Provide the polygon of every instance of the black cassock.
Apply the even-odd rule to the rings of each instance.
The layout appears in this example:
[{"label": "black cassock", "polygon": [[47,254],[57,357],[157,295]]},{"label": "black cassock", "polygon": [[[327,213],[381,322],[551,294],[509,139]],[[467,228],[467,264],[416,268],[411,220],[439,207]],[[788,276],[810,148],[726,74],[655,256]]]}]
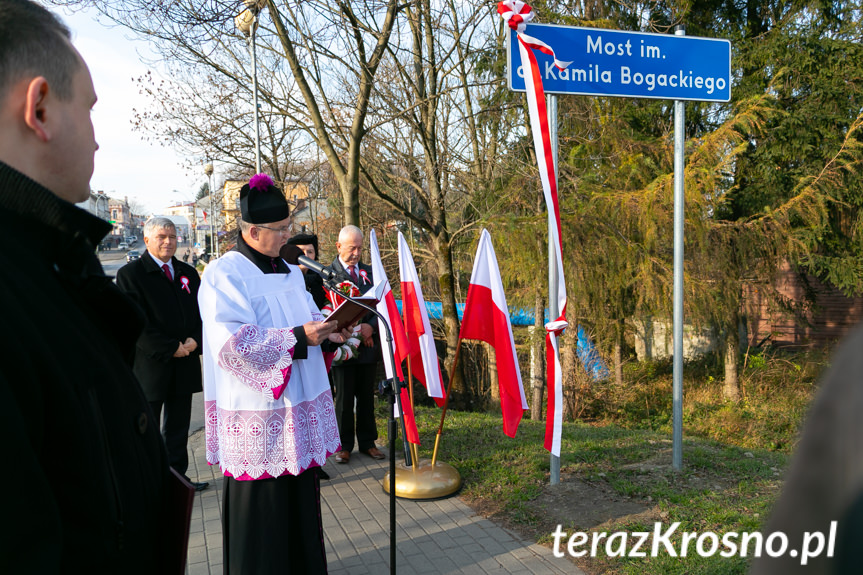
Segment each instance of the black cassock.
[{"label": "black cassock", "polygon": [[[285,475],[279,477],[249,481],[241,481],[225,476],[223,506],[223,557],[225,573],[229,575],[314,575],[327,573],[320,505],[320,486],[316,468],[311,468],[297,476]],[[316,497],[309,497],[309,493],[315,493]]]}]

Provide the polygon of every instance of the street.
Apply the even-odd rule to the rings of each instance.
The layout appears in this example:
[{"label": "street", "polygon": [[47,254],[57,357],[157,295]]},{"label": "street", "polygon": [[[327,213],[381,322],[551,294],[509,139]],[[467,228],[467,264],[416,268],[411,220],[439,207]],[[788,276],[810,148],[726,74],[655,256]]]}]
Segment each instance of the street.
[{"label": "street", "polygon": [[[113,250],[102,251],[98,252],[98,256],[106,274],[114,278],[119,268],[126,264],[125,256],[128,250],[120,249],[111,249]],[[139,251],[140,254],[146,249],[142,240],[138,240],[133,247],[129,248]]]}]

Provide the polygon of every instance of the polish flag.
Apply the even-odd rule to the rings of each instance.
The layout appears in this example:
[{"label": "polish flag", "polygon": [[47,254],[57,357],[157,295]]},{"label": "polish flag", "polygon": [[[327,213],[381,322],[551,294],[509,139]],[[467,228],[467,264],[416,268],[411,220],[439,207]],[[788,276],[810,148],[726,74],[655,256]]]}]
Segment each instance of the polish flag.
[{"label": "polish flag", "polygon": [[424,384],[430,397],[434,398],[439,406],[443,406],[444,391],[438,358],[435,347],[433,335],[428,317],[420,283],[411,252],[401,232],[398,233],[400,274],[405,328],[411,347],[410,363],[412,375]]},{"label": "polish flag", "polygon": [[490,234],[484,229],[480,237],[466,300],[459,337],[463,339],[480,340],[490,344],[495,350],[501,406],[503,418],[503,432],[510,437],[514,437],[523,414],[528,408],[524,391],[502,282]]},{"label": "polish flag", "polygon": [[[370,254],[372,270],[372,276],[376,282],[372,293],[384,293],[377,305],[377,310],[389,325],[392,333],[395,362],[395,366],[387,348],[382,351],[387,379],[393,379],[396,373],[398,381],[404,380],[401,364],[410,354],[410,344],[395,301],[380,255],[375,231],[373,228],[370,232]],[[405,433],[407,441],[414,444],[420,444],[412,406],[407,387],[400,390],[401,405],[404,412]],[[378,318],[379,328],[382,344],[387,345],[385,341],[387,330],[383,320]],[[383,290],[378,289],[380,284],[385,284]],[[397,412],[394,416],[398,417],[398,403],[395,407]]]}]

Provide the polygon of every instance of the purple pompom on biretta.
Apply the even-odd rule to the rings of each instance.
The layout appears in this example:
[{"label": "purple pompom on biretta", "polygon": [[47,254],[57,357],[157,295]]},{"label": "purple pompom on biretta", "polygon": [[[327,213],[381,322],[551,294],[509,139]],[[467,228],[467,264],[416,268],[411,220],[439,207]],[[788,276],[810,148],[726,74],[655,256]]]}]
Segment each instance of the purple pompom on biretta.
[{"label": "purple pompom on biretta", "polygon": [[240,191],[240,203],[241,217],[243,221],[254,224],[263,224],[282,221],[288,218],[290,214],[289,206],[282,190],[276,187],[271,177],[263,172],[250,178],[249,183],[243,186]]},{"label": "purple pompom on biretta", "polygon": [[251,177],[249,183],[249,187],[262,191],[268,191],[269,188],[275,184],[272,179],[267,173],[260,173]]}]

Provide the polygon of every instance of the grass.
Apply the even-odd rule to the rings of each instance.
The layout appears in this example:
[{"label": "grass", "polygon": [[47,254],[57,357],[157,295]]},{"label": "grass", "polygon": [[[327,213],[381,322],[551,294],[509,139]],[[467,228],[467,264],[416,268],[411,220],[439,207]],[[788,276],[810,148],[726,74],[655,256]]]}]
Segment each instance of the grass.
[{"label": "grass", "polygon": [[[748,363],[743,375],[742,400],[736,403],[722,401],[714,367],[707,364],[687,366],[685,380],[683,470],[675,473],[670,466],[671,436],[670,407],[670,370],[663,364],[641,364],[627,368],[625,389],[611,389],[608,383],[594,385],[588,403],[589,421],[564,422],[561,463],[561,485],[577,483],[589,493],[606,494],[619,500],[644,503],[646,513],[623,515],[592,528],[596,531],[653,531],[656,521],[666,529],[675,521],[681,524],[673,540],[679,549],[681,531],[714,532],[720,535],[733,531],[757,531],[765,521],[781,487],[781,475],[787,465],[798,427],[814,391],[814,381],[826,363],[825,353],[765,357],[763,362]],[[549,486],[549,454],[543,447],[545,422],[523,419],[515,439],[503,436],[499,412],[448,411],[439,458],[457,467],[465,483],[460,496],[479,512],[543,544],[551,545],[557,523],[567,532],[590,530],[576,516],[565,520],[564,507],[575,502],[559,496]],[[745,573],[749,563],[747,558],[699,557],[692,545],[688,557],[672,557],[664,553],[656,558],[601,557],[577,562],[588,573],[652,574]],[[438,408],[417,406],[416,413],[422,442],[421,457],[430,457],[440,414]],[[385,409],[382,403],[378,421],[385,438]]]}]

